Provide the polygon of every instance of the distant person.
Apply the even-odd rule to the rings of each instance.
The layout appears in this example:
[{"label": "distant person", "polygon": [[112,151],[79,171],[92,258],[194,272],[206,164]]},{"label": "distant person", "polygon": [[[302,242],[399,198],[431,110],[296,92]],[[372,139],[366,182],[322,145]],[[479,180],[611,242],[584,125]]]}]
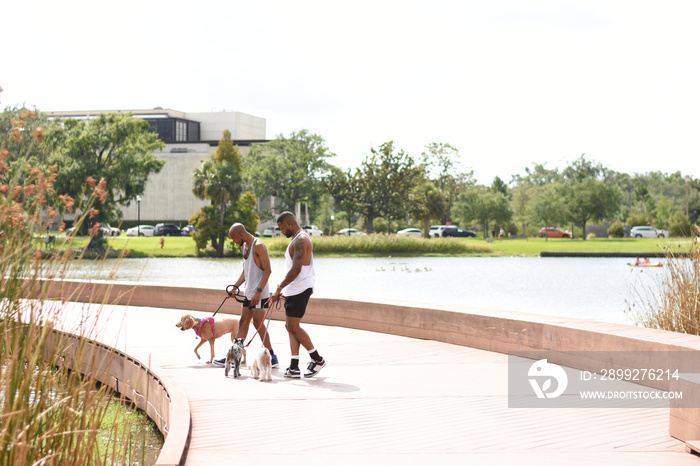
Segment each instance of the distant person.
[{"label": "distant person", "polygon": [[303,377],[312,377],[317,375],[327,364],[315,348],[308,334],[300,325],[315,284],[315,275],[313,255],[313,245],[309,236],[299,225],[294,215],[290,212],[283,212],[277,219],[277,224],[284,235],[291,240],[285,252],[285,265],[287,272],[285,277],[271,297],[271,302],[275,302],[280,299],[280,295],[284,296],[285,300],[286,327],[289,334],[291,355],[290,365],[286,370],[283,376],[291,378],[301,378],[299,367],[299,351],[301,345],[307,350],[312,361],[308,365]]},{"label": "distant person", "polygon": [[504,235],[505,235],[505,233],[503,229],[504,228],[500,228],[499,235],[499,240],[502,240]]}]

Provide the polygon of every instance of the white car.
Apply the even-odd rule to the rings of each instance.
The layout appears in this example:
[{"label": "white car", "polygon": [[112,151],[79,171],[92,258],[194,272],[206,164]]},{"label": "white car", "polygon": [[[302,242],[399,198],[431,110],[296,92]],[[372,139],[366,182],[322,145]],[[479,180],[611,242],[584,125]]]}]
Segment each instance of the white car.
[{"label": "white car", "polygon": [[415,228],[407,228],[397,232],[397,234],[403,236],[416,237],[421,238],[423,233],[421,229]]},{"label": "white car", "polygon": [[362,236],[367,234],[365,233],[353,228],[343,228],[345,229],[338,230],[335,234],[335,236]]},{"label": "white car", "polygon": [[443,237],[444,235],[444,230],[452,227],[453,226],[445,225],[434,225],[430,227],[429,236],[432,237]]},{"label": "white car", "polygon": [[636,226],[631,229],[630,233],[630,237],[641,238],[666,238],[670,236],[669,232],[666,230],[661,229],[661,230],[655,228],[651,226]]},{"label": "white car", "polygon": [[316,226],[314,225],[307,225],[302,227],[309,235],[310,236],[323,236],[324,232]]},{"label": "white car", "polygon": [[271,227],[267,227],[263,232],[262,236],[265,237],[275,237],[282,236],[282,234],[280,228],[276,226],[272,227],[271,225]]},{"label": "white car", "polygon": [[154,236],[154,226],[150,225],[139,225],[141,226],[134,227],[127,229],[127,236],[138,236],[136,235],[145,236]]},{"label": "white car", "polygon": [[121,234],[121,230],[119,228],[111,227],[109,223],[105,223],[101,225],[101,227],[103,231],[103,235],[108,236],[118,236]]}]

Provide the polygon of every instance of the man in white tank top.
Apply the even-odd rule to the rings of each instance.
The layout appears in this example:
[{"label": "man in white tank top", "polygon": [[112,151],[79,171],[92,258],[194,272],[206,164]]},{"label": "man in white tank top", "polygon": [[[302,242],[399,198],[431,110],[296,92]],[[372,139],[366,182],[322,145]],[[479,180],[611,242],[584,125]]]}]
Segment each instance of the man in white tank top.
[{"label": "man in white tank top", "polygon": [[300,378],[301,374],[299,367],[299,351],[301,345],[307,350],[312,361],[308,365],[303,377],[314,377],[326,364],[325,360],[319,355],[306,331],[299,326],[315,284],[315,275],[313,259],[313,245],[308,235],[299,225],[294,215],[290,212],[283,212],[277,219],[277,223],[282,233],[288,238],[292,238],[285,254],[286,275],[271,298],[271,302],[277,301],[282,293],[285,299],[286,326],[290,340],[291,362],[284,375],[285,377]]},{"label": "man in white tank top", "polygon": [[[229,230],[229,237],[240,246],[243,257],[243,270],[234,285],[238,289],[245,281],[244,302],[242,306],[238,332],[236,338],[241,345],[246,337],[252,320],[265,347],[270,351],[272,367],[279,367],[278,360],[272,348],[269,335],[264,326],[265,312],[270,294],[268,281],[271,273],[270,261],[265,244],[249,233],[241,223],[234,223]],[[225,365],[225,359],[214,361],[218,365]]]}]

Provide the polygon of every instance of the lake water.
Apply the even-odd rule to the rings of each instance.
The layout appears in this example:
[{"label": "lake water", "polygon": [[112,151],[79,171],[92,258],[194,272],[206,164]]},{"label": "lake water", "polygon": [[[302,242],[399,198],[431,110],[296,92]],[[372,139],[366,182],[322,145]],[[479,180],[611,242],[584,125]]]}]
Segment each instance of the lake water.
[{"label": "lake water", "polygon": [[[552,315],[627,324],[634,324],[634,320],[626,311],[633,305],[639,308],[659,287],[666,268],[633,268],[626,265],[631,259],[607,258],[468,257],[332,258],[316,257],[316,297],[379,301],[388,299],[440,305],[458,304],[464,306]],[[168,258],[150,259],[123,259],[116,270],[117,281],[139,281],[146,284],[163,284],[221,289],[236,281],[242,269],[242,259]],[[104,268],[97,268],[96,263],[84,261],[74,278],[107,279],[117,261],[106,261]],[[282,280],[284,273],[284,259],[271,259],[273,273],[270,282],[273,287]]]}]

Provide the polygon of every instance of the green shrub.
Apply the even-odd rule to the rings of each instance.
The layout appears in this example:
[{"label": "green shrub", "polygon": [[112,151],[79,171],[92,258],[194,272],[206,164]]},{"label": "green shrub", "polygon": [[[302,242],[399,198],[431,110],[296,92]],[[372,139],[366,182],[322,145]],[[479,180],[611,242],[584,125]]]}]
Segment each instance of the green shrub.
[{"label": "green shrub", "polygon": [[669,231],[670,235],[677,237],[690,237],[692,233],[692,227],[690,219],[687,215],[683,214],[677,214],[673,216],[671,223],[669,227]]},{"label": "green shrub", "polygon": [[609,236],[612,237],[616,237],[620,238],[623,237],[624,233],[624,226],[618,221],[614,221],[610,226],[607,231]]}]

